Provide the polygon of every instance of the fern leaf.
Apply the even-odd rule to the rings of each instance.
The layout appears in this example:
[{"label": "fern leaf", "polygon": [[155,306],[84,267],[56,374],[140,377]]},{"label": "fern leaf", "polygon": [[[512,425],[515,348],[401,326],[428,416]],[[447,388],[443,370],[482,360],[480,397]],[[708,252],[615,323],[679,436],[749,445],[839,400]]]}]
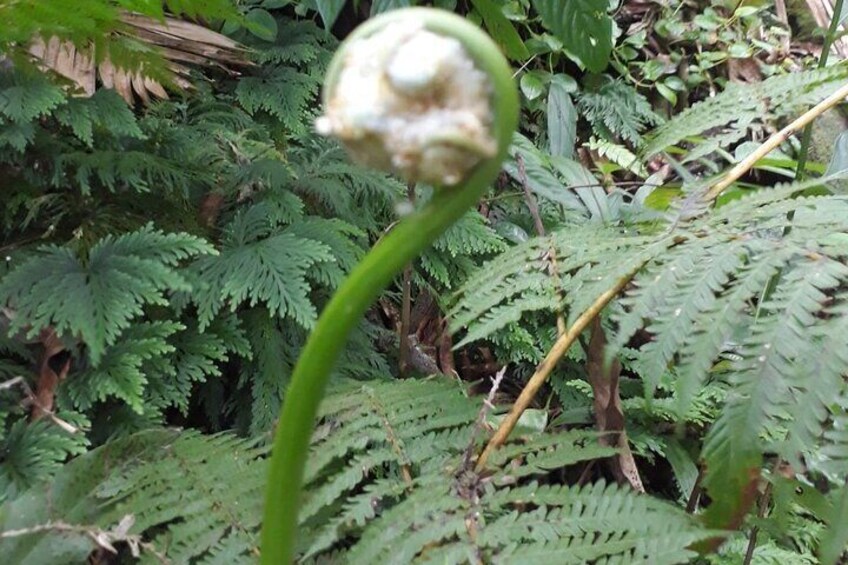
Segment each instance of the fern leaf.
[{"label": "fern leaf", "polygon": [[584,90],[578,97],[577,107],[579,114],[584,116],[592,125],[597,135],[608,140],[616,135],[634,145],[640,144],[642,131],[647,127],[661,123],[663,119],[655,113],[648,101],[631,86],[619,80],[605,82],[598,90]]},{"label": "fern leaf", "polygon": [[311,269],[320,264],[335,261],[330,248],[319,241],[300,237],[285,231],[274,234],[274,226],[269,222],[263,206],[256,206],[243,213],[239,213],[227,227],[219,256],[200,259],[192,268],[198,280],[204,281],[205,285],[193,294],[198,306],[200,329],[203,330],[226,303],[233,312],[245,301],[252,307],[261,302],[280,318],[290,318],[306,329],[311,327],[316,317],[316,310],[308,295],[311,287],[307,279]]},{"label": "fern leaf", "polygon": [[320,83],[317,78],[289,67],[277,67],[261,77],[244,77],[238,83],[235,93],[238,101],[249,114],[265,112],[273,116],[294,133],[303,133],[306,129],[306,120],[308,104],[315,94]]},{"label": "fern leaf", "polygon": [[20,331],[27,324],[27,335],[32,336],[45,327],[51,326],[61,335],[71,338],[79,335],[88,347],[90,360],[96,365],[100,360],[107,346],[114,345],[131,321],[142,313],[145,304],[166,305],[165,292],[176,290],[187,290],[189,285],[176,269],[179,260],[198,255],[214,253],[214,249],[201,239],[185,234],[166,234],[148,225],[140,230],[118,237],[105,237],[92,248],[86,260],[75,255],[70,249],[56,246],[43,246],[37,255],[4,277],[0,283],[0,296],[5,296],[8,304],[17,310],[18,315],[10,326],[10,331]]},{"label": "fern leaf", "polygon": [[3,455],[0,461],[0,495],[5,500],[12,499],[29,487],[49,479],[61,468],[62,464],[69,456],[84,454],[89,443],[81,429],[89,427],[89,423],[81,414],[69,412],[61,412],[56,416],[78,429],[77,433],[72,433],[47,420],[42,420],[29,423],[22,419],[16,420],[0,439]]},{"label": "fern leaf", "polygon": [[[806,335],[823,303],[827,300],[826,291],[837,286],[848,277],[848,266],[826,259],[808,262],[803,268],[787,273],[785,280],[765,309],[780,315],[769,316],[753,328],[741,354],[743,360],[736,365],[733,377],[736,393],[729,398],[728,406],[711,430],[706,440],[703,454],[710,468],[708,487],[713,495],[712,510],[719,516],[727,517],[732,515],[740,493],[745,489],[748,469],[759,468],[760,457],[763,450],[759,437],[765,430],[767,423],[784,415],[786,401],[791,398],[789,378],[792,370],[792,361],[803,355],[803,348],[812,346]],[[717,493],[728,493],[724,497]]]},{"label": "fern leaf", "polygon": [[58,122],[70,128],[78,139],[91,148],[93,145],[95,128],[107,131],[112,135],[116,137],[124,136],[137,139],[143,138],[143,134],[132,112],[118,94],[111,90],[101,90],[88,98],[69,98],[67,103],[59,107],[53,114]]},{"label": "fern leaf", "polygon": [[59,87],[50,83],[45,76],[37,75],[27,75],[25,79],[19,74],[13,73],[3,73],[0,77],[0,115],[15,124],[25,124],[47,114],[65,101],[65,95]]},{"label": "fern leaf", "polygon": [[682,112],[652,132],[642,150],[643,156],[651,156],[671,146],[709,131],[716,130],[724,135],[721,146],[739,139],[739,132],[747,132],[751,124],[762,119],[796,115],[801,108],[826,96],[844,82],[848,72],[848,66],[841,64],[822,69],[775,76],[755,84],[730,83],[725,91],[716,96],[695,104]]}]

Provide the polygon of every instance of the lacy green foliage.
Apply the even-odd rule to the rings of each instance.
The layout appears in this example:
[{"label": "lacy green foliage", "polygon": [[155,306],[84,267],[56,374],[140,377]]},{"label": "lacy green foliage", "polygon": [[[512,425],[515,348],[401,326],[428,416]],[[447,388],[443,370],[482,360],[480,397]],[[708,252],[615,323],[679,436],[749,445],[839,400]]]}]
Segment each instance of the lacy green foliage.
[{"label": "lacy green foliage", "polygon": [[103,133],[139,139],[144,136],[127,104],[112,90],[102,90],[89,98],[68,98],[60,87],[41,74],[0,72],[0,88],[4,94],[0,98],[0,121],[3,133],[0,137],[0,147],[8,146],[17,151],[23,151],[33,142],[37,132],[42,131],[36,119],[51,116],[57,125],[67,127],[72,134],[87,147],[92,147],[94,128]]},{"label": "lacy green foliage", "polygon": [[257,60],[262,64],[257,74],[240,80],[234,92],[236,99],[243,108],[252,115],[267,113],[290,131],[299,134],[307,132],[313,116],[308,107],[314,99],[314,94],[321,84],[325,67],[329,60],[329,51],[325,46],[332,47],[332,36],[322,33],[311,23],[283,21],[278,30],[273,46],[263,45],[264,49],[257,55]]},{"label": "lacy green foliage", "polygon": [[799,72],[773,77],[758,83],[748,84],[731,82],[720,94],[697,103],[682,112],[652,132],[641,149],[644,156],[651,156],[687,140],[692,146],[686,155],[684,162],[694,161],[719,149],[726,149],[747,137],[750,131],[760,131],[772,121],[797,115],[835,90],[843,83],[848,75],[848,65],[841,63],[824,69]]},{"label": "lacy green foliage", "polygon": [[300,237],[292,233],[276,230],[275,224],[269,220],[267,208],[260,204],[237,214],[224,230],[220,256],[197,262],[195,266],[197,280],[203,281],[203,287],[192,297],[197,303],[201,329],[215,317],[223,304],[228,301],[233,312],[243,302],[248,302],[251,307],[263,302],[274,315],[282,318],[288,317],[308,329],[316,317],[316,310],[307,295],[311,288],[306,278],[309,273],[313,279],[329,278],[323,264],[335,262],[330,247],[316,240]]},{"label": "lacy green foliage", "polygon": [[67,412],[59,412],[57,417],[67,424],[77,426],[78,432],[72,432],[59,426],[47,419],[43,419],[33,423],[28,423],[22,419],[17,420],[3,432],[2,440],[4,455],[3,462],[0,466],[0,499],[4,500],[13,498],[29,487],[48,479],[61,468],[65,460],[70,456],[84,454],[89,444],[84,434],[79,431],[89,424],[82,414]]},{"label": "lacy green foliage", "polygon": [[[348,270],[394,216],[393,202],[405,189],[388,177],[350,165],[339,147],[309,134],[307,106],[314,102],[332,39],[313,24],[277,17],[280,32],[274,42],[247,37],[259,65],[238,82],[222,76],[181,101],[162,101],[134,113],[113,91],[103,90],[88,98],[73,97],[58,83],[26,67],[4,67],[0,74],[0,175],[6,180],[0,224],[0,246],[8,258],[0,266],[0,375],[6,380],[22,375],[31,388],[37,388],[40,331],[51,327],[59,333],[70,359],[68,376],[58,388],[55,407],[59,414],[80,414],[92,423],[67,445],[42,435],[59,429],[40,424],[30,430],[21,390],[0,391],[9,400],[0,405],[0,472],[15,489],[45,476],[89,438],[97,442],[178,419],[217,429],[234,427],[261,434],[273,424],[288,374],[318,310]],[[339,374],[358,378],[390,375],[389,364],[374,344],[385,339],[374,325],[364,323],[351,341]],[[33,467],[32,477],[20,472],[17,462],[38,458],[49,463]],[[266,83],[286,81],[285,93]]]},{"label": "lacy green foliage", "polygon": [[[537,311],[565,309],[574,318],[599,295],[636,268],[638,272],[613,315],[612,353],[626,346],[639,329],[648,332],[652,339],[640,348],[637,364],[650,398],[670,365],[676,366],[673,384],[676,418],[683,418],[703,384],[718,377],[729,384],[728,398],[707,437],[702,454],[710,471],[706,482],[713,496],[713,509],[725,516],[733,512],[752,469],[759,469],[763,453],[774,452],[792,463],[803,457],[810,467],[827,469],[830,476],[842,481],[847,473],[842,422],[847,391],[842,375],[848,370],[845,284],[848,280],[847,198],[836,195],[798,197],[813,184],[778,186],[731,203],[711,214],[688,220],[678,220],[657,235],[628,234],[618,228],[585,227],[565,230],[520,245],[490,262],[467,282],[451,315],[454,328],[468,328],[462,343],[483,339]],[[781,272],[776,290],[765,301],[760,297],[770,278]],[[559,278],[551,274],[548,249],[556,253]],[[716,365],[735,340],[732,358]],[[563,289],[563,302],[557,299],[556,289]]]},{"label": "lacy green foliage", "polygon": [[577,104],[578,113],[589,121],[595,133],[603,139],[610,140],[618,138],[635,146],[639,145],[642,139],[641,134],[647,128],[662,123],[662,118],[654,112],[647,100],[632,87],[620,80],[607,80],[595,90],[584,90],[578,95]]},{"label": "lacy green foliage", "polygon": [[432,248],[425,251],[420,257],[421,265],[427,274],[442,287],[450,289],[455,281],[465,280],[472,270],[480,264],[480,260],[507,249],[503,238],[492,229],[478,212],[474,211],[467,214],[442,234],[434,243]]},{"label": "lacy green foliage", "polygon": [[394,203],[406,195],[406,189],[401,183],[378,172],[356,166],[350,163],[343,151],[337,144],[324,140],[310,138],[300,147],[293,149],[293,189],[298,195],[317,203],[320,213],[344,220],[370,232],[381,232],[386,226],[381,220],[394,214]]},{"label": "lacy green foliage", "polygon": [[174,269],[180,261],[204,253],[211,253],[215,250],[201,239],[185,234],[165,234],[149,225],[141,230],[113,238],[108,236],[92,247],[86,257],[80,257],[67,248],[56,246],[41,247],[35,256],[4,277],[0,285],[0,293],[17,312],[9,327],[12,332],[28,328],[27,334],[30,338],[45,327],[53,327],[60,335],[69,338],[78,337],[87,344],[90,358],[94,364],[99,363],[106,347],[113,345],[121,334],[148,304],[166,305],[165,292],[189,289],[188,282]]},{"label": "lacy green foliage", "polygon": [[[340,383],[322,407],[321,423],[313,439],[313,453],[307,472],[308,492],[302,515],[304,530],[300,548],[303,562],[459,562],[476,558],[501,562],[526,562],[527,557],[575,564],[598,559],[682,564],[694,555],[687,546],[710,535],[690,516],[663,501],[613,485],[563,486],[546,483],[552,471],[615,452],[599,445],[595,434],[580,432],[537,434],[529,441],[519,440],[498,451],[485,475],[474,474],[468,449],[484,439],[478,425],[479,401],[468,398],[458,384],[444,379],[367,384]],[[146,543],[143,557],[153,559],[153,551],[174,562],[252,562],[257,552],[257,531],[265,473],[264,448],[229,435],[203,436],[193,432],[149,431],[116,441],[81,457],[66,466],[48,489],[39,487],[0,508],[0,524],[4,530],[37,526],[55,518],[93,530],[109,531],[129,513],[134,523],[126,535]],[[2,554],[35,561],[47,551],[81,560],[94,545],[83,535],[46,532],[2,540]]]}]

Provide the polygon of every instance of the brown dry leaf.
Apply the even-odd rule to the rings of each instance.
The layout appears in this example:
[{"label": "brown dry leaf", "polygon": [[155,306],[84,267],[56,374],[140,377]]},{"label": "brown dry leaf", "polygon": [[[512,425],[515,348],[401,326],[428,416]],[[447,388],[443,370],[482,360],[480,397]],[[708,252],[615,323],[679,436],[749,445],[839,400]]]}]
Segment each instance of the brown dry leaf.
[{"label": "brown dry leaf", "polygon": [[733,82],[754,83],[762,81],[762,75],[760,63],[756,58],[732,58],[727,61],[727,70],[729,80]]},{"label": "brown dry leaf", "polygon": [[52,414],[53,410],[55,395],[60,382],[66,378],[70,368],[71,361],[70,356],[56,372],[50,364],[52,358],[66,349],[64,344],[58,336],[53,328],[46,328],[40,332],[39,336],[43,349],[40,360],[39,375],[33,400],[33,409],[31,415],[31,420],[35,421]]},{"label": "brown dry leaf", "polygon": [[587,353],[587,375],[593,391],[594,401],[594,411],[598,430],[606,433],[601,439],[601,443],[619,449],[619,455],[612,460],[611,470],[619,481],[626,480],[634,490],[644,493],[645,491],[637,466],[628,442],[625,427],[625,420],[619,390],[619,379],[622,365],[615,359],[605,371],[604,362],[604,351],[606,344],[606,338],[599,319],[595,317],[591,326],[591,335]]},{"label": "brown dry leaf", "polygon": [[[166,16],[163,21],[127,12],[122,16],[122,20],[128,27],[128,33],[150,45],[157,46],[168,63],[168,68],[173,74],[171,88],[186,90],[191,88],[191,82],[185,78],[189,73],[189,68],[179,63],[185,63],[205,67],[216,67],[237,75],[230,67],[249,66],[246,49],[227,37],[199,25]],[[103,88],[114,89],[128,104],[134,104],[136,97],[146,105],[154,98],[164,99],[168,98],[164,85],[139,73],[130,73],[115,67],[107,57],[95,67],[95,54],[92,47],[81,50],[71,42],[52,37],[45,43],[42,38],[35,37],[29,49],[30,54],[48,68],[69,79],[81,89],[85,96],[90,96],[96,91],[96,81],[98,77]]]}]

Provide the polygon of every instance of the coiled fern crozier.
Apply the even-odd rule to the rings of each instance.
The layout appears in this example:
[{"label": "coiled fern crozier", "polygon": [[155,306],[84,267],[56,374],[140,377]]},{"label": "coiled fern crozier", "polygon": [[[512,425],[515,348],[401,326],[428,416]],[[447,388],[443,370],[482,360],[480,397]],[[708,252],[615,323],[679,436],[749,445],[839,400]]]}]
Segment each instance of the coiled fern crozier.
[{"label": "coiled fern crozier", "polygon": [[327,304],[300,356],[288,388],[273,445],[262,532],[262,562],[268,565],[290,563],[294,557],[304,467],[317,412],[330,374],[350,331],[378,295],[407,264],[474,205],[499,172],[518,121],[518,96],[509,65],[494,42],[476,26],[453,14],[433,9],[415,8],[392,11],[360,26],[341,46],[331,63],[324,89],[325,116],[316,124],[318,132],[339,137],[356,161],[398,173],[410,182],[423,181],[437,186],[435,195],[425,207],[402,221],[363,258]]}]

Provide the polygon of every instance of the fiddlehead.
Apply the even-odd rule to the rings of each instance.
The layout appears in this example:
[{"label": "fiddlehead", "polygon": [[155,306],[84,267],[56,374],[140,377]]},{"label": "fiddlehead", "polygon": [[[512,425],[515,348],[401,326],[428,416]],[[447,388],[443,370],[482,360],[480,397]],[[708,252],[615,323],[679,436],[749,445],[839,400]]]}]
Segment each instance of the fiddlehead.
[{"label": "fiddlehead", "polygon": [[355,160],[396,172],[408,180],[429,182],[439,187],[427,206],[402,221],[361,260],[327,304],[299,358],[286,394],[273,446],[262,531],[262,563],[278,565],[293,561],[303,473],[316,414],[331,371],[352,327],[360,320],[369,306],[402,268],[474,205],[498,174],[518,120],[518,97],[509,65],[494,42],[474,25],[451,13],[427,8],[412,8],[390,12],[367,22],[342,43],[330,66],[324,92],[325,117],[316,124],[319,132],[339,137]]}]

